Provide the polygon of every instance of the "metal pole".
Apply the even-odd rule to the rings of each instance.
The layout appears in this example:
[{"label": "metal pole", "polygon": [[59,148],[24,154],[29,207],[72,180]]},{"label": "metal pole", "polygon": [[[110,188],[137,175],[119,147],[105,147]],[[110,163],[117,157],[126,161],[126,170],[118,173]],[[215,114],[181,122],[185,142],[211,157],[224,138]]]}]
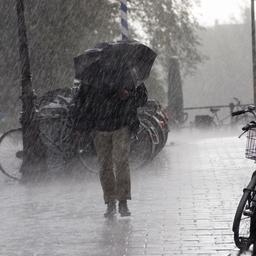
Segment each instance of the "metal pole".
[{"label": "metal pole", "polygon": [[120,0],[120,10],[121,26],[121,30],[122,40],[128,40],[129,36],[128,24],[127,13],[128,9],[127,4],[127,0]]},{"label": "metal pole", "polygon": [[255,37],[255,13],[254,4],[254,0],[251,0],[251,24],[252,42],[252,53],[253,71],[253,83],[254,101],[255,106],[256,104],[256,54]]},{"label": "metal pole", "polygon": [[34,159],[34,146],[36,141],[35,138],[35,130],[33,126],[33,119],[35,111],[34,102],[34,96],[32,88],[29,55],[28,42],[27,38],[24,11],[24,5],[23,0],[16,0],[16,6],[18,26],[19,46],[20,61],[21,71],[21,92],[22,108],[21,121],[23,136],[23,152],[24,150],[23,159],[23,163],[21,169],[22,174],[24,175],[31,172],[30,167],[31,163]]}]

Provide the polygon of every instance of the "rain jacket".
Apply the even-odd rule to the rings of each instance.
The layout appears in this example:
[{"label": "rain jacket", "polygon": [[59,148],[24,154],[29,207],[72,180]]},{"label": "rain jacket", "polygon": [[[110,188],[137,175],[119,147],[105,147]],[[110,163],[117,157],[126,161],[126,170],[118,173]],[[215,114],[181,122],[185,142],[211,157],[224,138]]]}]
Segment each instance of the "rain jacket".
[{"label": "rain jacket", "polygon": [[144,83],[142,83],[136,87],[132,76],[130,72],[124,72],[121,74],[115,73],[119,77],[114,77],[110,74],[111,79],[100,77],[98,82],[102,86],[89,85],[82,82],[76,101],[77,108],[76,106],[77,125],[80,129],[89,131],[94,129],[101,131],[113,131],[121,128],[127,126],[130,128],[131,132],[136,133],[139,127],[139,120],[137,114],[137,108],[143,106],[147,101],[147,91]]}]

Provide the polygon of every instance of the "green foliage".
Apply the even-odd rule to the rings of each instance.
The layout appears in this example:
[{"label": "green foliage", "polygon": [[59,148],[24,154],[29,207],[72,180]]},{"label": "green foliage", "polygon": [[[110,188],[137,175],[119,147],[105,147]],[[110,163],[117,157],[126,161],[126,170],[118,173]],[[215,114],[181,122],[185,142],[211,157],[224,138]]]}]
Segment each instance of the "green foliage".
[{"label": "green foliage", "polygon": [[[34,67],[35,82],[38,88],[46,87],[48,89],[54,87],[68,86],[72,83],[73,75],[73,57],[79,54],[88,48],[93,47],[98,41],[109,41],[118,35],[118,27],[116,23],[114,14],[117,10],[117,5],[111,4],[104,0],[92,0],[88,1],[80,0],[73,1],[65,0],[56,0],[52,1],[40,0],[28,0],[26,4],[27,16],[26,14],[30,41],[32,67]],[[44,84],[45,77],[47,77],[48,83]]]},{"label": "green foliage", "polygon": [[169,59],[172,56],[178,56],[181,64],[181,67],[184,73],[189,73],[194,71],[198,63],[202,62],[202,57],[197,47],[200,45],[200,40],[197,33],[200,28],[192,13],[193,0],[160,0],[156,1],[152,0],[139,0],[137,1],[131,1],[132,11],[132,17],[140,21],[143,25],[144,30],[147,33],[148,39],[153,48],[157,50],[164,66],[168,67]]},{"label": "green foliage", "polygon": [[[86,49],[94,46],[99,41],[111,41],[119,38],[120,33],[119,24],[119,1],[97,0],[24,0],[25,6],[25,14],[29,44],[33,85],[39,95],[51,89],[71,85],[74,77],[73,66],[73,57],[77,55]],[[168,57],[175,55],[179,56],[182,66],[187,71],[192,70],[201,59],[197,49],[199,42],[196,32],[198,25],[191,15],[191,0],[180,1],[176,0],[134,0],[129,2],[129,22],[139,21],[147,34],[149,43],[158,53],[164,67],[168,67]],[[20,77],[18,47],[17,22],[15,0],[0,0],[0,7],[0,78],[1,88],[0,101],[1,111],[13,110],[17,111],[20,92]],[[163,96],[164,92],[160,87],[159,78],[153,78],[148,82],[155,93]],[[138,39],[138,30],[133,30],[133,36]]]},{"label": "green foliage", "polygon": [[156,1],[152,0],[134,0],[130,2],[132,19],[140,23],[144,33],[146,36],[141,40],[149,42],[147,43],[156,50],[158,54],[158,60],[160,68],[153,70],[154,78],[151,77],[147,83],[151,96],[156,97],[162,104],[166,103],[167,98],[166,94],[168,81],[167,76],[170,67],[169,63],[172,56],[177,56],[180,63],[181,73],[185,76],[192,73],[196,70],[198,64],[202,62],[205,57],[199,52],[200,40],[198,34],[201,30],[200,26],[192,14],[192,8],[193,4],[196,4],[194,0],[160,0]]},{"label": "green foliage", "polygon": [[[119,28],[116,19],[119,5],[111,3],[105,0],[78,0],[74,1],[64,0],[25,0],[25,15],[29,45],[32,74],[33,74],[33,87],[40,93],[56,87],[70,86],[73,79],[73,57],[100,41],[107,41],[112,40],[119,35]],[[1,0],[0,5],[0,30],[1,34],[0,45],[0,54],[1,58],[0,65],[0,81],[4,88],[1,94],[1,100],[5,100],[8,92],[10,99],[19,97],[19,80],[20,76],[19,65],[18,45],[17,22],[15,4],[15,0]]]},{"label": "green foliage", "polygon": [[161,104],[166,104],[166,93],[164,87],[160,78],[157,72],[153,71],[152,74],[146,83],[149,98],[158,100]]}]

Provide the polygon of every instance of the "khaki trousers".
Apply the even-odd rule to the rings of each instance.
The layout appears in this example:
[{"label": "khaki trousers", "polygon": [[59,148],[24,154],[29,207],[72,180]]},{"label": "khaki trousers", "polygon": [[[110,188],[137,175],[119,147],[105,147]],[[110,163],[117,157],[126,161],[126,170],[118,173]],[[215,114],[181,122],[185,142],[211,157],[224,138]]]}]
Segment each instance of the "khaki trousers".
[{"label": "khaki trousers", "polygon": [[118,130],[113,131],[109,132],[101,131],[96,131],[94,142],[100,167],[100,179],[103,191],[105,204],[113,200],[124,200],[131,199],[131,189],[130,176],[129,161],[130,139],[130,132],[127,126]]}]

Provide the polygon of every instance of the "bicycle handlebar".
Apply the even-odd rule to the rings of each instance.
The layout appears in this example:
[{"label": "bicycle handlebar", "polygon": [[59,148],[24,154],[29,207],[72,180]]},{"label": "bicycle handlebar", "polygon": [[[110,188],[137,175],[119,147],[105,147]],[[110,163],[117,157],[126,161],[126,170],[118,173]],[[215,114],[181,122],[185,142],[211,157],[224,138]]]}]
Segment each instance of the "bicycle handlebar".
[{"label": "bicycle handlebar", "polygon": [[235,116],[243,114],[247,112],[248,111],[243,110],[239,110],[239,111],[232,112],[232,116]]},{"label": "bicycle handlebar", "polygon": [[252,115],[256,118],[255,106],[254,105],[250,105],[246,108],[238,111],[233,112],[232,115],[233,116],[241,115],[242,114],[249,113],[254,114]]},{"label": "bicycle handlebar", "polygon": [[256,122],[255,121],[251,121],[251,122],[242,128],[242,130],[246,132],[251,129],[256,128]]},{"label": "bicycle handlebar", "polygon": [[247,125],[242,128],[243,132],[244,133],[240,134],[239,138],[240,138],[247,132],[252,129],[255,129],[256,127],[256,122],[255,121],[251,121],[251,122],[247,124]]},{"label": "bicycle handlebar", "polygon": [[[235,116],[247,113],[251,113],[254,117],[256,120],[256,109],[254,105],[250,105],[245,109],[233,112],[232,115],[233,116]],[[255,129],[256,127],[256,123],[255,121],[251,121],[251,122],[247,124],[247,125],[242,128],[243,132],[239,137],[240,138],[247,132],[252,129]]]}]

